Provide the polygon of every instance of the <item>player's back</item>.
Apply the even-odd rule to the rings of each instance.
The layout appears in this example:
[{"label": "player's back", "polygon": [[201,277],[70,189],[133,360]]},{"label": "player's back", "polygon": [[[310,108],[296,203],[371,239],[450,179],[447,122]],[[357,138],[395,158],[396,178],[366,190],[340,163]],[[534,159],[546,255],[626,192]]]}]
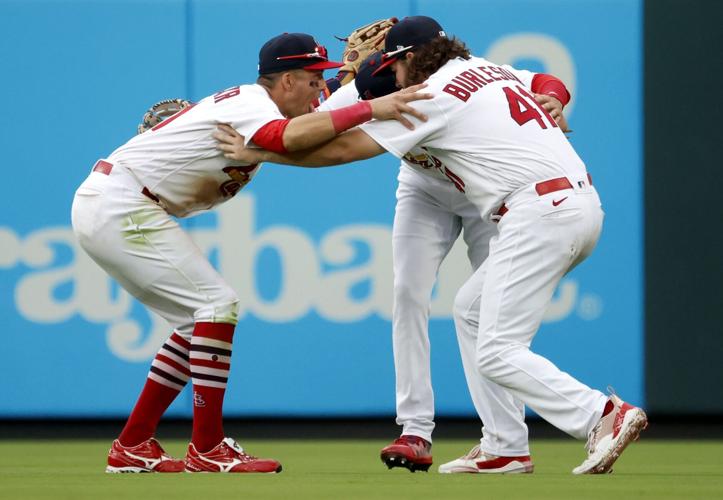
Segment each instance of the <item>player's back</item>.
[{"label": "player's back", "polygon": [[161,203],[168,212],[179,217],[187,216],[210,208],[229,199],[248,183],[258,170],[256,166],[245,167],[225,158],[217,148],[212,134],[219,123],[228,123],[248,137],[253,136],[257,129],[272,120],[283,117],[264,89],[257,85],[244,85],[226,90],[205,98],[195,105],[185,109],[164,121],[149,131],[134,137],[111,154],[108,159],[125,167],[152,193],[160,199]]},{"label": "player's back", "polygon": [[445,123],[439,133],[432,136],[424,145],[441,158],[452,171],[461,170],[458,174],[475,180],[474,184],[489,192],[478,194],[493,199],[495,204],[517,189],[535,182],[564,176],[577,177],[585,174],[585,166],[551,116],[535,100],[532,92],[526,83],[529,72],[522,72],[508,66],[496,65],[482,58],[473,57],[469,60],[457,59],[450,61],[428,80],[429,91],[435,94],[434,102],[444,118]]}]

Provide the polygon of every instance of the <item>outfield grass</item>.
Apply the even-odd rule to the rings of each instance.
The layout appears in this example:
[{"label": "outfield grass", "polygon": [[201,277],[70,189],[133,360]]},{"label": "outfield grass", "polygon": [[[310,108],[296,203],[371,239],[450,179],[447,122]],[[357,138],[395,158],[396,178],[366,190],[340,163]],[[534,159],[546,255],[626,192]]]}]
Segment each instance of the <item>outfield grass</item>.
[{"label": "outfield grass", "polygon": [[[723,498],[723,441],[644,441],[633,444],[616,464],[614,474],[603,476],[573,476],[569,471],[584,458],[583,444],[572,441],[535,441],[532,450],[536,473],[529,475],[490,476],[476,475],[441,475],[436,472],[436,465],[461,455],[475,443],[445,440],[434,443],[435,464],[429,472],[410,473],[405,469],[387,470],[377,456],[385,441],[290,441],[286,440],[246,441],[242,443],[252,454],[276,458],[283,463],[284,471],[277,475],[153,474],[103,474],[109,441],[0,441],[0,499],[172,499],[215,500],[226,498],[301,499],[360,499],[364,498],[423,499],[477,498],[492,499],[581,499],[604,498],[610,500],[625,498]],[[163,444],[170,453],[180,457],[185,452],[185,442],[168,441]]]}]

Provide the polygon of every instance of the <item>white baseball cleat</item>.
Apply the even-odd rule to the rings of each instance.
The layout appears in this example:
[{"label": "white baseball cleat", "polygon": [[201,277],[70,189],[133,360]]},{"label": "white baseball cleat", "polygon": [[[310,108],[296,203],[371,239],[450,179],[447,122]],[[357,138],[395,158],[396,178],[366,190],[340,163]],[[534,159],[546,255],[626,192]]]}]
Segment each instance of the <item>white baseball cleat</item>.
[{"label": "white baseball cleat", "polygon": [[573,474],[602,474],[612,472],[612,466],[629,444],[634,441],[638,440],[640,434],[647,426],[647,416],[643,410],[626,403],[612,393],[608,403],[613,405],[612,409],[603,416],[590,433],[586,446],[588,457],[581,465],[572,470]]},{"label": "white baseball cleat", "polygon": [[487,454],[480,450],[480,446],[477,445],[465,455],[455,460],[446,463],[439,466],[438,472],[446,474],[451,473],[483,473],[487,474],[514,473],[532,473],[534,469],[530,456],[515,456],[511,457],[499,456]]}]

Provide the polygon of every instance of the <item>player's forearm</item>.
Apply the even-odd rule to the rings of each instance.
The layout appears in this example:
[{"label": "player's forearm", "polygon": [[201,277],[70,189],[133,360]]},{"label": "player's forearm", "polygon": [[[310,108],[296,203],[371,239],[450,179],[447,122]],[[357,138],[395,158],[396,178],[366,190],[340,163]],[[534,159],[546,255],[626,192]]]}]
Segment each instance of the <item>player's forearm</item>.
[{"label": "player's forearm", "polygon": [[326,143],[306,150],[282,154],[262,150],[257,154],[261,155],[260,162],[270,162],[305,167],[321,167],[337,165],[367,159],[380,154],[385,151],[365,133],[358,129],[354,129],[338,136]]},{"label": "player's forearm", "polygon": [[319,145],[341,133],[374,118],[380,120],[393,119],[397,120],[410,130],[415,127],[405,114],[410,115],[421,121],[427,121],[426,115],[408,104],[413,101],[433,98],[432,94],[417,92],[427,85],[422,84],[410,87],[402,91],[368,101],[360,101],[355,104],[327,112],[311,113],[294,118],[289,121],[282,137],[284,148],[289,152],[297,151]]},{"label": "player's forearm", "polygon": [[266,150],[261,150],[258,154],[257,158],[259,163],[272,163],[310,168],[316,168],[335,165],[337,164],[330,160],[325,162],[313,155],[311,151],[293,152],[283,154],[273,152]]},{"label": "player's forearm", "polygon": [[235,129],[226,124],[220,124],[212,136],[218,141],[217,148],[222,151],[225,158],[247,165],[269,162],[308,167],[315,167],[328,166],[356,161],[382,154],[385,150],[363,131],[357,128],[342,134],[324,144],[303,151],[293,152],[246,147],[245,140]]},{"label": "player's forearm", "polygon": [[283,139],[283,143],[287,152],[294,152],[312,147],[325,142],[332,138],[336,135],[330,118],[327,113],[311,113],[292,119],[289,123],[284,132]]},{"label": "player's forearm", "polygon": [[356,104],[328,112],[311,113],[297,117],[291,120],[284,131],[283,138],[284,147],[289,152],[294,152],[314,147],[326,142],[348,129],[370,120],[372,116],[372,109],[368,102],[361,102]]}]

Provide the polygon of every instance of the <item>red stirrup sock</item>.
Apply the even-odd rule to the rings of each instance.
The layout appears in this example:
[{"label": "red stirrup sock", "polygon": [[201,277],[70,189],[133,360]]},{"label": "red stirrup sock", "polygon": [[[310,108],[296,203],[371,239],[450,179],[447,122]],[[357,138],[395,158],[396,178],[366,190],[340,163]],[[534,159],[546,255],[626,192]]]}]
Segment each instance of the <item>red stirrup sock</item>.
[{"label": "red stirrup sock", "polygon": [[190,376],[189,359],[189,353],[190,343],[174,332],[159,350],[152,363],[144,388],[119,437],[119,441],[123,446],[132,447],[145,441],[154,435],[159,421],[163,414],[186,384]]},{"label": "red stirrup sock", "polygon": [[232,349],[232,341],[235,325],[226,323],[204,323],[198,322],[195,326],[191,342],[190,353],[190,364],[194,395],[192,442],[198,452],[203,453],[209,451],[221,442],[224,437],[222,414],[223,399],[229,373]]}]

